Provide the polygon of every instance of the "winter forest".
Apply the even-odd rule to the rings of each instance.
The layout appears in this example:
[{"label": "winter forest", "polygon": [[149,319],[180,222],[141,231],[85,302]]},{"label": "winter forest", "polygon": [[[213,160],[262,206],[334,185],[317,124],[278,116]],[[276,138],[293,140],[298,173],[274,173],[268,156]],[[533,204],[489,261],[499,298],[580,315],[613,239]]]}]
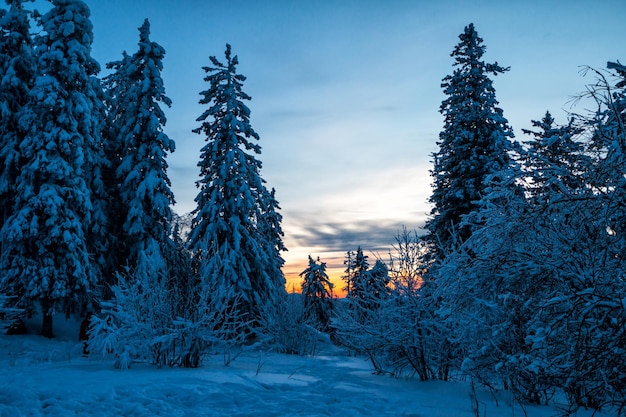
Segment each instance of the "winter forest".
[{"label": "winter forest", "polygon": [[[497,99],[492,79],[510,69],[482,59],[487,47],[473,24],[467,24],[452,47],[452,67],[440,84],[446,97],[439,109],[444,120],[431,166],[431,210],[423,231],[401,230],[387,256],[374,259],[361,246],[345,254],[345,298],[337,298],[322,259],[309,256],[299,294],[289,294],[285,288],[282,219],[275,191],[262,177],[260,136],[254,131],[238,57],[228,44],[223,54],[212,56],[204,69],[206,89],[198,94],[205,111],[197,117],[195,133],[205,142],[198,157],[197,206],[186,221],[171,210],[175,201],[168,175],[167,155],[175,151],[175,142],[164,133],[166,108],[171,105],[161,75],[166,50],[151,39],[148,19],[139,28],[137,49],[102,67],[91,55],[93,31],[89,9],[81,0],[51,0],[53,7],[44,15],[28,10],[28,0],[8,0],[0,15],[0,324],[15,338],[30,331],[53,339],[59,317],[80,320],[84,354],[92,358],[113,358],[116,368],[127,369],[140,362],[160,367],[198,368],[209,355],[220,354],[228,364],[244,350],[267,350],[296,355],[315,355],[322,340],[367,358],[377,374],[423,381],[468,381],[487,390],[510,392],[519,404],[549,404],[556,398],[565,398],[564,415],[582,408],[626,414],[626,67],[610,56],[606,68],[586,68],[592,82],[576,98],[594,103],[588,112],[570,114],[566,125],[558,125],[548,109],[539,109],[532,128],[516,139]],[[26,329],[26,320],[39,316],[40,328]]]}]

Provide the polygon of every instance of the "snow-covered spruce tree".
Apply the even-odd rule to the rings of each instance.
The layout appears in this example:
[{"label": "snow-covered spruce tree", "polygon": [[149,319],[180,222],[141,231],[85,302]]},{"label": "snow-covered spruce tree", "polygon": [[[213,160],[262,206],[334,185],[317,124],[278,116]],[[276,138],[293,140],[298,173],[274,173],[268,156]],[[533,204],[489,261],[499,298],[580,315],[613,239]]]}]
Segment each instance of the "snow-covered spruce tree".
[{"label": "snow-covered spruce tree", "polygon": [[194,280],[191,256],[184,239],[180,230],[180,224],[174,223],[172,234],[172,244],[166,246],[164,253],[168,267],[171,284],[169,288],[169,297],[172,301],[172,304],[174,317],[181,318],[190,318],[195,312],[194,306],[198,299],[196,294],[194,294],[196,284]]},{"label": "snow-covered spruce tree", "polygon": [[167,121],[161,105],[170,106],[172,101],[166,96],[161,74],[165,52],[159,44],[150,40],[150,24],[146,19],[139,29],[140,37],[138,51],[130,57],[126,75],[127,81],[123,103],[123,109],[118,109],[119,142],[122,150],[116,172],[117,181],[120,185],[119,195],[123,221],[122,228],[122,237],[128,249],[127,260],[131,268],[136,265],[139,254],[148,240],[153,240],[162,248],[171,244],[171,224],[172,216],[171,207],[174,203],[174,196],[170,188],[171,184],[167,174],[167,154],[175,151],[175,143],[162,131]]},{"label": "snow-covered spruce tree", "polygon": [[[343,288],[346,292],[346,311],[340,311],[337,313],[338,319],[335,324],[336,330],[340,333],[346,334],[353,331],[353,327],[363,326],[367,318],[367,299],[366,288],[367,274],[369,266],[368,260],[368,256],[363,253],[362,249],[359,245],[356,252],[348,251],[345,258],[344,263],[346,267],[345,274],[342,278],[347,285]],[[357,351],[362,350],[354,343],[344,340],[343,343],[350,346]]]},{"label": "snow-covered spruce tree", "polygon": [[354,256],[354,252],[348,251],[345,258],[343,263],[346,268],[344,271],[345,275],[340,278],[345,281],[346,285],[342,288],[346,293],[346,297],[351,297],[352,285],[353,272]]},{"label": "snow-covered spruce tree", "polygon": [[388,289],[389,279],[387,266],[381,260],[377,260],[373,267],[369,270],[368,256],[364,254],[360,245],[354,255],[349,251],[344,262],[347,266],[346,273],[344,277],[348,290],[346,296],[350,308],[356,315],[360,319],[365,320],[365,316],[375,312],[380,301],[388,295]]},{"label": "snow-covered spruce tree", "polygon": [[444,128],[439,136],[439,151],[433,154],[433,168],[430,175],[434,178],[433,192],[429,200],[434,205],[426,225],[429,240],[432,244],[437,258],[443,259],[447,251],[466,240],[471,234],[471,226],[463,224],[463,217],[474,210],[487,185],[486,181],[498,180],[492,176],[512,164],[508,152],[513,148],[509,138],[513,137],[513,132],[499,107],[490,73],[495,76],[509,70],[495,63],[491,64],[483,62],[482,57],[486,49],[473,24],[469,24],[459,36],[460,41],[451,54],[454,59],[455,71],[443,79],[442,86],[447,97],[441,104],[440,111],[444,117]]},{"label": "snow-covered spruce tree", "polygon": [[326,271],[326,262],[321,262],[319,258],[315,261],[310,255],[308,261],[308,267],[299,276],[303,278],[302,287],[302,292],[304,308],[303,313],[305,322],[324,332],[328,331],[331,318],[333,314],[333,285],[330,281]]},{"label": "snow-covered spruce tree", "polygon": [[[439,136],[439,151],[433,154],[433,168],[430,175],[434,178],[433,192],[429,200],[433,205],[431,216],[426,223],[427,232],[425,239],[430,249],[423,262],[429,266],[421,289],[422,305],[436,310],[423,312],[425,316],[440,322],[430,328],[437,330],[433,344],[442,350],[439,355],[442,360],[438,370],[445,379],[449,373],[450,367],[465,355],[460,345],[463,340],[456,337],[455,332],[468,330],[457,326],[456,318],[446,314],[437,314],[437,309],[444,312],[456,306],[454,300],[446,298],[452,305],[441,304],[438,299],[440,288],[453,283],[451,275],[440,271],[448,256],[457,256],[455,252],[469,240],[476,228],[481,226],[478,216],[469,221],[468,217],[478,211],[482,205],[481,201],[491,188],[504,186],[516,195],[521,193],[511,175],[510,170],[517,167],[511,155],[513,132],[498,105],[494,87],[490,75],[496,76],[509,70],[496,64],[485,63],[482,58],[486,48],[472,24],[468,24],[459,38],[460,42],[455,47],[451,55],[455,59],[453,73],[443,79],[442,86],[447,97],[441,104],[440,111],[444,117],[444,127]],[[475,252],[462,252],[474,256],[481,257],[479,249]],[[465,294],[461,287],[459,295]],[[482,277],[488,281],[491,277]]]},{"label": "snow-covered spruce tree", "polygon": [[[120,153],[115,175],[119,187],[119,206],[122,223],[122,230],[118,237],[125,249],[126,273],[119,274],[117,278],[128,281],[115,292],[116,298],[111,302],[118,305],[115,309],[107,309],[117,322],[118,330],[123,333],[123,346],[133,347],[132,355],[159,365],[172,365],[173,356],[179,357],[159,340],[169,329],[178,312],[176,295],[181,289],[170,274],[174,269],[170,263],[175,261],[171,222],[172,215],[170,206],[175,203],[167,172],[166,154],[175,150],[174,142],[162,131],[167,119],[160,105],[170,105],[170,99],[166,96],[161,74],[165,52],[160,45],[150,40],[150,23],[146,19],[140,29],[139,50],[126,60],[127,65],[120,66],[123,72],[118,80],[124,80],[125,90],[123,94],[124,102],[114,107]],[[114,352],[121,356],[125,352]]]},{"label": "snow-covered spruce tree", "polygon": [[20,306],[32,312],[36,303],[40,306],[43,318],[42,334],[52,338],[52,314],[59,309],[67,314],[85,307],[91,302],[94,289],[99,281],[98,267],[94,265],[87,240],[94,224],[95,213],[92,189],[98,156],[92,153],[97,148],[99,120],[93,116],[98,95],[93,78],[99,69],[98,63],[91,57],[92,27],[87,6],[79,0],[54,0],[52,9],[41,18],[43,33],[36,40],[38,74],[28,100],[20,115],[20,123],[25,135],[19,147],[23,161],[16,182],[15,209],[5,224],[3,234],[6,247],[2,255],[4,279],[20,289]]},{"label": "snow-covered spruce tree", "polygon": [[189,236],[189,245],[197,265],[200,282],[208,291],[202,291],[209,297],[203,301],[222,311],[235,311],[249,332],[255,329],[261,314],[271,314],[272,307],[282,303],[286,295],[284,277],[277,266],[282,262],[276,258],[281,248],[273,236],[268,238],[267,230],[268,192],[260,175],[261,163],[256,157],[262,150],[255,141],[260,138],[250,125],[250,111],[243,101],[251,99],[242,89],[245,77],[237,72],[238,58],[231,54],[231,47],[227,44],[225,54],[225,64],[214,57],[210,57],[212,66],[204,67],[208,89],[202,92],[200,103],[210,106],[197,120],[203,124],[193,132],[205,135],[207,144],[202,148],[200,162],[201,178],[197,183],[200,191],[195,200],[197,204],[192,230]]},{"label": "snow-covered spruce tree", "polygon": [[363,294],[359,292],[364,288],[364,283],[366,279],[366,273],[369,267],[368,256],[363,254],[361,247],[359,246],[356,252],[347,251],[346,255],[346,259],[343,261],[346,266],[345,274],[343,278],[347,285],[344,288],[346,292],[346,297],[350,299],[359,299],[363,297]]},{"label": "snow-covered spruce tree", "polygon": [[[14,201],[16,178],[20,170],[20,156],[19,147],[24,135],[19,125],[18,115],[28,99],[28,94],[33,85],[35,73],[35,60],[29,22],[31,12],[25,9],[23,4],[26,0],[6,0],[10,10],[0,10],[0,200],[2,204],[0,208],[0,229],[12,212]],[[0,251],[3,246],[0,242]]]}]

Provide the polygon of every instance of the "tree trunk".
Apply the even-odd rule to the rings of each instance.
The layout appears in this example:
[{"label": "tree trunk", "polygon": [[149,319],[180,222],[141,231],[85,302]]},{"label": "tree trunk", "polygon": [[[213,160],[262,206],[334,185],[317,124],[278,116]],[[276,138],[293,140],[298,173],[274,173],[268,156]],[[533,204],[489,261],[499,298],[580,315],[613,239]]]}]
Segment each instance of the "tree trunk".
[{"label": "tree trunk", "polygon": [[42,328],[41,335],[47,338],[52,338],[54,337],[53,332],[53,319],[52,312],[47,308],[43,308],[43,315]]}]

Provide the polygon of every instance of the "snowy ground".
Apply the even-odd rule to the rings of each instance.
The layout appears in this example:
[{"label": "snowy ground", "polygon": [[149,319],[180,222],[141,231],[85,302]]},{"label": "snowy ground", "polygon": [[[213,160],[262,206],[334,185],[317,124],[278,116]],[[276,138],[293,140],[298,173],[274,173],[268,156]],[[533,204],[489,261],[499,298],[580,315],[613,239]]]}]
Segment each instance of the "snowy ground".
[{"label": "snowy ground", "polygon": [[[55,322],[57,337],[51,341],[35,335],[19,336],[0,336],[0,417],[37,416],[230,416],[394,416],[435,417],[472,416],[468,383],[421,382],[374,375],[368,362],[361,358],[348,357],[342,350],[330,346],[316,357],[306,357],[254,352],[243,354],[226,367],[222,356],[211,357],[200,369],[159,369],[146,365],[138,365],[127,371],[114,370],[111,363],[83,358],[76,338],[77,330],[74,324],[59,319]],[[489,394],[481,393],[480,398],[480,416],[524,416],[520,407],[512,408],[506,397],[499,398],[498,404]],[[527,407],[528,417],[555,416],[556,409],[545,407]],[[592,415],[580,412],[579,416]]]}]

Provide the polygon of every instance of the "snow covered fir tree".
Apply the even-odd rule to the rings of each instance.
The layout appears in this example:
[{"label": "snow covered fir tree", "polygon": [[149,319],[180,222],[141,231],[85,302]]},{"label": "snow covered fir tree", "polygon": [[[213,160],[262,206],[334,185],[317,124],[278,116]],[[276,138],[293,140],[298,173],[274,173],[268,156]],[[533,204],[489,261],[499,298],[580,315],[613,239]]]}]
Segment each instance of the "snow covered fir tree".
[{"label": "snow covered fir tree", "polygon": [[[93,35],[88,9],[82,2],[57,0],[51,11],[42,16],[39,22],[43,32],[34,39],[34,52],[36,71],[27,99],[20,108],[18,114],[20,127],[16,133],[19,139],[19,172],[15,179],[14,201],[2,230],[2,287],[30,314],[38,303],[43,317],[43,334],[49,337],[53,335],[52,319],[54,311],[59,310],[68,314],[88,307],[101,277],[101,269],[92,260],[89,251],[92,244],[87,240],[94,228],[94,221],[103,219],[97,211],[102,207],[95,201],[100,191],[94,188],[102,185],[97,176],[102,157],[98,152],[99,147],[101,123],[98,100],[100,93],[94,78],[100,67],[90,54]],[[2,60],[16,59],[15,55]],[[8,27],[9,34],[15,29]]]},{"label": "snow covered fir tree", "polygon": [[586,68],[586,76],[592,79],[578,100],[591,103],[592,113],[567,113],[562,124],[551,110],[539,109],[518,143],[496,97],[494,77],[509,69],[483,60],[487,49],[473,24],[466,25],[451,53],[453,72],[443,78],[442,126],[433,155],[431,209],[422,234],[402,229],[391,243],[386,257],[360,246],[345,255],[345,297],[337,299],[328,265],[315,255],[303,260],[300,294],[286,294],[283,219],[276,193],[262,177],[260,136],[253,128],[238,58],[227,43],[223,58],[210,56],[199,101],[204,109],[193,132],[204,141],[199,153],[196,210],[178,216],[167,164],[176,143],[166,132],[167,112],[171,105],[164,83],[165,48],[153,40],[149,20],[140,21],[136,50],[107,65],[106,76],[91,53],[94,30],[87,5],[82,0],[52,0],[45,14],[28,11],[28,0],[5,0],[8,7],[0,8],[0,321],[11,333],[34,332],[54,338],[53,318],[65,316],[83,324],[84,354],[128,369],[138,362],[157,366],[198,367],[212,355],[220,354],[228,366],[242,351],[314,355],[324,350],[366,357],[375,373],[423,380],[462,380],[494,392],[503,390],[518,404],[547,404],[559,400],[565,415],[582,407],[622,415],[626,412],[626,265],[623,254],[626,247],[626,67],[615,60],[602,69]]},{"label": "snow covered fir tree", "polygon": [[250,111],[243,101],[251,99],[243,90],[244,76],[237,73],[238,58],[232,54],[230,45],[226,45],[224,62],[210,56],[211,66],[205,67],[207,88],[202,94],[201,104],[208,105],[208,109],[196,120],[202,123],[194,132],[205,135],[206,145],[202,148],[199,165],[202,177],[197,184],[200,190],[195,200],[197,205],[189,239],[189,243],[203,296],[201,303],[209,304],[226,316],[228,311],[235,315],[237,321],[245,323],[243,331],[253,334],[258,327],[262,316],[275,315],[276,307],[284,302],[286,294],[284,277],[281,272],[282,260],[279,252],[284,249],[281,238],[280,217],[276,216],[276,204],[273,192],[268,191],[260,174],[261,163],[257,156],[262,150],[256,142],[260,138],[250,125]]},{"label": "snow covered fir tree", "polygon": [[[437,351],[447,350],[444,356],[453,361],[461,358],[454,357],[464,350],[458,340],[464,340],[449,333],[450,325],[448,321],[439,322],[437,302],[431,299],[450,296],[442,289],[451,275],[443,265],[449,265],[456,260],[455,254],[462,253],[471,258],[480,254],[467,249],[467,242],[486,220],[477,214],[484,205],[483,200],[494,189],[499,187],[516,195],[521,192],[511,177],[510,170],[516,166],[512,153],[514,147],[512,142],[513,132],[499,107],[493,82],[489,75],[503,74],[508,69],[495,64],[486,63],[482,58],[487,49],[472,23],[465,27],[452,53],[454,72],[444,78],[441,85],[447,97],[440,106],[440,111],[444,117],[444,126],[438,141],[439,151],[433,154],[433,191],[429,201],[433,204],[431,215],[426,223],[426,241],[432,246],[426,256],[431,258],[426,273],[427,279],[422,289],[425,311],[439,328],[433,328],[433,332],[439,336]],[[438,373],[441,377],[451,364],[440,363]],[[455,323],[460,331],[468,329],[468,323]],[[460,313],[452,316],[451,320],[467,317]],[[473,296],[461,289],[459,295]],[[487,283],[492,279],[485,276]]]},{"label": "snow covered fir tree", "polygon": [[426,226],[438,257],[442,258],[456,244],[460,244],[470,237],[470,227],[463,223],[463,216],[473,211],[490,182],[501,180],[498,176],[512,163],[508,152],[512,150],[510,139],[513,135],[512,130],[499,107],[492,81],[489,76],[504,73],[508,68],[484,62],[482,58],[486,48],[474,27],[471,23],[459,37],[460,41],[451,54],[454,59],[454,73],[443,78],[442,87],[447,97],[441,104],[440,111],[444,117],[444,127],[439,136],[439,151],[433,154],[433,168],[431,172],[434,181],[433,192],[430,198],[433,208]]},{"label": "snow covered fir tree", "polygon": [[333,315],[333,285],[326,272],[326,263],[320,261],[320,259],[315,260],[309,256],[308,267],[299,274],[303,279],[302,285],[303,307],[303,313],[305,322],[309,323],[320,331],[328,331],[331,319]]},{"label": "snow covered fir tree", "polygon": [[[126,55],[119,65],[111,65],[117,69],[107,80],[107,86],[116,99],[115,106],[110,107],[109,116],[117,127],[108,131],[117,134],[109,139],[118,146],[110,156],[115,187],[111,191],[117,206],[115,243],[118,251],[112,258],[125,261],[115,273],[118,281],[112,288],[114,297],[111,301],[104,301],[104,312],[112,318],[95,319],[94,334],[110,338],[114,336],[124,345],[106,346],[124,359],[130,355],[148,357],[151,362],[161,365],[170,365],[177,362],[176,354],[162,344],[154,341],[166,334],[176,316],[181,314],[178,297],[182,278],[176,276],[176,250],[172,236],[172,206],[175,202],[167,172],[166,156],[175,150],[174,142],[163,131],[167,119],[159,103],[169,106],[172,101],[166,96],[161,75],[165,50],[158,44],[150,40],[150,24],[147,19],[139,29],[138,51],[130,56]],[[133,352],[125,351],[130,346]]]}]

